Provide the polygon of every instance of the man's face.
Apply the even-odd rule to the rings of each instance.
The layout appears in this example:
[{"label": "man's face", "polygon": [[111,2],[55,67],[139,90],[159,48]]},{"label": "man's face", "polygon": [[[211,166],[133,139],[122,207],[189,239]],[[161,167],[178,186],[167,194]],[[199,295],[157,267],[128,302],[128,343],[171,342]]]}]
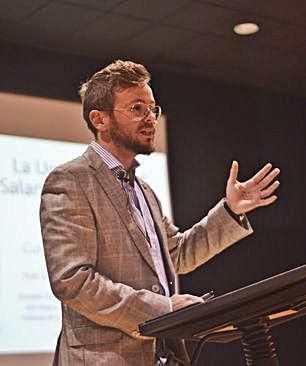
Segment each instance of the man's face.
[{"label": "man's face", "polygon": [[135,118],[135,114],[130,110],[135,106],[136,108],[151,107],[155,107],[155,102],[152,90],[147,84],[143,86],[134,86],[115,92],[113,110],[109,128],[109,134],[113,144],[118,148],[125,150],[131,151],[136,154],[149,154],[154,151],[154,141],[156,121],[151,112],[146,117],[140,118]]}]

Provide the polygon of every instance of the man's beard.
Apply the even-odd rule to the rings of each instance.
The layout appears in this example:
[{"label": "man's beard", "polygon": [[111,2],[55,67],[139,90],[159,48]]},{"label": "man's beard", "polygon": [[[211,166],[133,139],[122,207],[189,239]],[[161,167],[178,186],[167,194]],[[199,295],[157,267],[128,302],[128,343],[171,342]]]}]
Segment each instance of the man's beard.
[{"label": "man's beard", "polygon": [[[121,127],[115,118],[112,117],[109,132],[110,136],[114,142],[118,145],[125,147],[127,149],[132,150],[136,154],[143,154],[148,155],[155,151],[155,147],[153,143],[152,144],[148,143],[143,143],[134,138],[130,135],[123,131]],[[141,130],[141,129],[145,127],[145,121],[143,125],[139,126],[137,132]]]}]

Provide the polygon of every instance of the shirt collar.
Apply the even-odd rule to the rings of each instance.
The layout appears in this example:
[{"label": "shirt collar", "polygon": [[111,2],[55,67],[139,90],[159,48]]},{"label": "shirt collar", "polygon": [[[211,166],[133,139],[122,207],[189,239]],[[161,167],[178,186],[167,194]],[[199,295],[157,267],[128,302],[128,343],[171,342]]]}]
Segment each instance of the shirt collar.
[{"label": "shirt collar", "polygon": [[91,141],[90,145],[94,150],[102,159],[109,169],[113,171],[113,172],[117,177],[118,179],[123,180],[129,180],[129,181],[132,185],[134,184],[135,170],[140,164],[139,163],[136,159],[134,159],[130,168],[129,171],[126,171],[120,161],[112,154],[95,141]]}]

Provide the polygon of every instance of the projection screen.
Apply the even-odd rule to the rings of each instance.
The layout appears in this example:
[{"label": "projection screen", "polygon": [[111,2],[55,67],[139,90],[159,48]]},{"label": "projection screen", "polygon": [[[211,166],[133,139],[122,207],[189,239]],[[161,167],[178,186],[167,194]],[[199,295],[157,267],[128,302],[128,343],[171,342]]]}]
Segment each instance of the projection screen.
[{"label": "projection screen", "polygon": [[[77,103],[14,94],[0,93],[2,111],[0,127],[0,230],[1,234],[0,257],[0,364],[11,365],[46,365],[50,363],[60,329],[60,305],[51,292],[46,271],[39,222],[40,193],[45,178],[54,167],[83,153],[92,138],[81,115],[81,104]],[[166,121],[164,117],[159,123],[157,134],[157,151],[149,156],[138,156],[137,159],[141,164],[136,173],[150,184],[162,202],[165,214],[171,217],[171,212],[166,149]]]}]

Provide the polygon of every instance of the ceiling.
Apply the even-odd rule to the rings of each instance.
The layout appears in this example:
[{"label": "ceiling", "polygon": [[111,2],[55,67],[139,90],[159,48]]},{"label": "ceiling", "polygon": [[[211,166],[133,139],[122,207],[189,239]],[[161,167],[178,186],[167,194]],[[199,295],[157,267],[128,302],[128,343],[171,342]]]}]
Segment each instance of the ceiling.
[{"label": "ceiling", "polygon": [[[111,59],[120,58],[137,60],[164,69],[177,71],[238,84],[254,86],[306,97],[306,0],[271,0],[267,1],[255,0],[90,0],[0,0],[0,40],[33,46],[67,54],[85,56],[96,59]],[[235,35],[232,30],[233,26],[244,21],[253,21],[259,24],[262,29],[256,35],[243,37]]]}]

